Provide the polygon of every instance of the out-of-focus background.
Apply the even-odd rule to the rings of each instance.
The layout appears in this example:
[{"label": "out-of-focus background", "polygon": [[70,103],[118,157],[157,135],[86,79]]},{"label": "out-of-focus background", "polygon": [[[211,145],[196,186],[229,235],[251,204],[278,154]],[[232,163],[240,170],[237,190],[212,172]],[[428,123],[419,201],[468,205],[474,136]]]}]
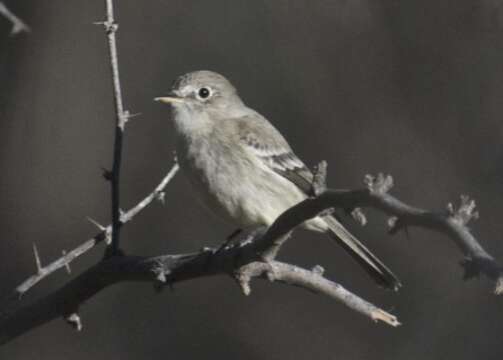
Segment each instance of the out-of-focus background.
[{"label": "out-of-focus background", "polygon": [[[471,225],[484,246],[496,257],[503,260],[503,154],[502,150],[503,82],[503,4],[494,0],[456,0],[216,1],[116,0],[121,78],[127,110],[142,113],[127,125],[122,182],[123,207],[128,208],[152,189],[172,164],[173,130],[168,108],[151,100],[165,93],[176,76],[198,68],[222,72],[235,83],[246,103],[267,116],[285,135],[300,157],[309,165],[328,159],[331,187],[359,187],[366,173],[390,172],[397,181],[393,193],[405,201],[424,207],[441,209],[464,193],[476,198],[482,218]],[[373,323],[332,300],[295,288],[257,281],[250,296],[245,298],[231,280],[220,276],[180,284],[157,295],[149,284],[119,284],[97,295],[80,310],[85,330],[77,334],[60,319],[40,327],[0,348],[0,359],[265,359],[502,359],[503,299],[492,295],[488,280],[462,282],[461,255],[453,243],[434,233],[412,229],[409,235],[387,236],[384,216],[370,211],[368,227],[350,226],[401,278],[405,285],[399,293],[382,292],[343,252],[321,235],[298,232],[285,248],[280,258],[308,267],[321,264],[332,279],[398,315],[404,326],[396,329]],[[45,263],[96,233],[86,216],[109,223],[109,185],[102,180],[100,167],[111,165],[114,113],[106,42],[102,28],[91,24],[104,18],[104,1],[16,0],[6,4],[32,27],[32,33],[9,38],[10,24],[0,17],[0,294],[6,294],[35,270],[31,244],[36,242]],[[208,216],[195,202],[183,176],[177,176],[166,192],[167,205],[154,204],[123,229],[123,247],[128,253],[147,255],[190,251],[218,243],[234,230]],[[62,285],[70,277],[62,270],[26,295],[30,301]],[[102,256],[100,248],[73,264],[73,274],[78,274]]]}]

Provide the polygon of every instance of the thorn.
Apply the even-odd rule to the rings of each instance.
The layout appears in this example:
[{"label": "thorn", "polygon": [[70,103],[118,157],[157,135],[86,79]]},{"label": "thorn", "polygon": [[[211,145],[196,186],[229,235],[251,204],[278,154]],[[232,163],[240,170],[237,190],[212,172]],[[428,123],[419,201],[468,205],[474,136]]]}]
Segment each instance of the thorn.
[{"label": "thorn", "polygon": [[325,269],[323,267],[319,265],[315,265],[311,270],[314,274],[321,276],[323,276]]},{"label": "thorn", "polygon": [[105,239],[104,239],[106,244],[109,245],[111,244],[111,238],[112,230],[111,226],[108,226],[106,227],[102,225],[95,220],[89,217],[86,217],[89,222],[90,222],[97,227],[100,231],[104,233]]},{"label": "thorn", "polygon": [[33,250],[35,258],[37,268],[37,272],[40,273],[42,272],[42,267],[40,258],[37,247],[35,243],[33,243]]},{"label": "thorn", "polygon": [[166,193],[163,191],[159,192],[156,195],[157,200],[163,205],[165,205],[165,197]]},{"label": "thorn", "polygon": [[123,209],[119,208],[119,219],[122,224],[126,223],[129,220],[127,212],[126,213]]},{"label": "thorn", "polygon": [[69,324],[77,331],[81,331],[83,327],[82,324],[80,316],[75,312],[67,316],[65,316],[65,321]]},{"label": "thorn", "polygon": [[124,110],[124,114],[125,122],[129,121],[131,119],[139,116],[143,114],[141,113],[135,113],[131,114],[127,109],[125,112]]},{"label": "thorn", "polygon": [[105,231],[108,229],[102,225],[95,220],[90,217],[86,217],[86,219],[94,225],[101,231]]},{"label": "thorn", "polygon": [[120,130],[124,130],[125,126],[129,121],[129,120],[133,118],[141,115],[141,113],[139,113],[131,114],[128,110],[124,110],[122,114],[120,114],[119,118],[119,122],[118,126],[122,129]]},{"label": "thorn", "polygon": [[118,114],[118,121],[117,126],[121,129],[119,130],[124,131],[125,126],[126,122],[127,124],[129,111],[126,110],[121,113]]},{"label": "thorn", "polygon": [[390,216],[387,221],[388,231],[390,233],[395,233],[398,229],[398,224],[399,218],[395,216]]},{"label": "thorn", "polygon": [[[65,264],[65,268],[68,274],[69,274],[70,276],[71,272],[70,262],[66,262]],[[66,250],[62,250],[62,254],[64,258],[67,254]]]},{"label": "thorn", "polygon": [[97,227],[100,231],[104,232],[105,239],[104,239],[106,244],[109,245],[110,245],[112,240],[111,237],[112,233],[112,229],[110,226],[106,227],[102,225],[95,220],[89,217],[86,217],[89,222],[90,222]]},{"label": "thorn", "polygon": [[130,114],[128,117],[129,119],[137,117],[142,115],[142,113],[132,113],[134,114]]},{"label": "thorn", "polygon": [[102,177],[107,181],[111,181],[113,177],[113,172],[111,170],[104,168],[106,167],[101,167],[102,173]]},{"label": "thorn", "polygon": [[107,21],[101,21],[97,22],[93,22],[94,25],[101,25],[104,27],[107,34],[117,31],[118,27],[118,24]]}]

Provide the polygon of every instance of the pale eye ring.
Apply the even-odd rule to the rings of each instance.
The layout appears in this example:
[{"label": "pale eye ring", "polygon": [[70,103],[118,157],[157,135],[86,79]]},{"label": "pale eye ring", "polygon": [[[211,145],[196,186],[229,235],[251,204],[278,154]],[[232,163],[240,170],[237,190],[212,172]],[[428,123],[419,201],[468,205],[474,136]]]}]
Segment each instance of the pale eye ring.
[{"label": "pale eye ring", "polygon": [[199,98],[204,100],[205,99],[209,98],[211,94],[211,92],[210,88],[206,87],[203,87],[199,89],[197,94]]}]

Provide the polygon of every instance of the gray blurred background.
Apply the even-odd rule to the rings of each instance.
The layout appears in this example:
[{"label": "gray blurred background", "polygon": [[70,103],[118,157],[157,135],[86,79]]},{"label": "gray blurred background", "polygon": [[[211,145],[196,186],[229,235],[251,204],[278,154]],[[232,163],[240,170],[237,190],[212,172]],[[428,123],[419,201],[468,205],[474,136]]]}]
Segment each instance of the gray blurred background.
[{"label": "gray blurred background", "polygon": [[[154,187],[172,164],[173,130],[168,109],[151,100],[166,93],[174,77],[191,70],[208,69],[223,73],[235,83],[246,103],[264,114],[283,132],[300,157],[310,166],[325,158],[329,164],[329,184],[334,187],[360,187],[365,173],[390,172],[397,181],[393,193],[403,200],[419,206],[440,209],[464,192],[476,198],[482,218],[471,226],[484,246],[496,257],[503,260],[502,183],[503,3],[493,0],[450,0],[212,1],[124,0],[115,2],[120,26],[118,41],[121,74],[126,108],[142,114],[127,125],[122,182],[123,207],[130,207]],[[99,294],[81,309],[85,329],[79,334],[58,319],[0,348],[0,359],[375,359],[502,359],[503,299],[493,296],[488,280],[462,282],[459,250],[442,236],[417,229],[390,238],[386,233],[384,216],[369,211],[370,224],[365,228],[349,225],[400,276],[405,286],[398,294],[378,290],[354,262],[322,235],[298,232],[285,248],[280,258],[304,266],[324,265],[328,275],[357,293],[398,315],[404,326],[396,329],[373,323],[332,300],[296,288],[256,281],[250,297],[244,297],[230,279],[219,277],[190,281],[157,295],[149,284],[119,284]],[[104,18],[104,1],[16,0],[6,4],[32,27],[33,33],[9,39],[9,23],[0,17],[0,295],[8,292],[36,269],[31,248],[35,241],[45,263],[93,235],[96,229],[84,219],[90,216],[105,224],[109,221],[109,187],[100,176],[100,167],[111,164],[114,116],[106,43],[102,28],[91,24]],[[123,229],[123,247],[127,252],[142,255],[190,251],[218,243],[233,230],[208,216],[196,203],[184,178],[178,175],[168,188],[166,205],[154,204]],[[57,288],[70,278],[62,270],[28,294],[29,301]],[[74,275],[102,257],[100,248],[73,264]]]}]

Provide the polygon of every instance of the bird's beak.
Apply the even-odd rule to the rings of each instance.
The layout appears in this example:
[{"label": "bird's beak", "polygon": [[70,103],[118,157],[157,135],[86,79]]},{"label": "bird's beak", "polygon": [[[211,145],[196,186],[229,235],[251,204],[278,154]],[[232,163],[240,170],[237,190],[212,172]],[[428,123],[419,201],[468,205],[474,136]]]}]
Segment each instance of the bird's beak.
[{"label": "bird's beak", "polygon": [[184,99],[173,95],[174,96],[158,97],[154,98],[154,101],[156,101],[169,104],[180,103],[184,103]]}]

